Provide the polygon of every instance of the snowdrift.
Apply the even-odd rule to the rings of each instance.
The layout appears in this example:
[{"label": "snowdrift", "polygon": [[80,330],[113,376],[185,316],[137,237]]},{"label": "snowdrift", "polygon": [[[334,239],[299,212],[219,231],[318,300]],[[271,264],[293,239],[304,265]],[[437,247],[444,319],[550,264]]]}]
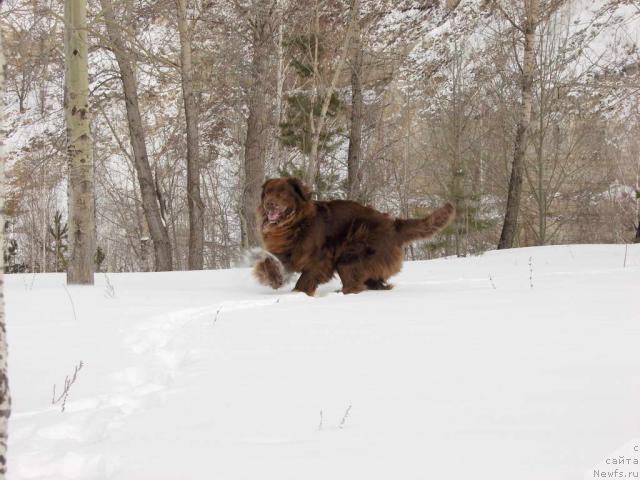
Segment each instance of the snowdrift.
[{"label": "snowdrift", "polygon": [[[284,289],[275,292],[256,285],[248,269],[221,271],[96,275],[96,287],[65,287],[63,274],[7,276],[8,337],[14,413],[10,425],[9,466],[11,479],[129,479],[133,480],[238,479],[553,479],[592,478],[594,465],[640,434],[640,245],[573,245],[490,252],[478,257],[405,263],[403,272],[393,279],[395,290],[347,296],[337,293],[338,280],[321,288],[316,299]],[[52,405],[53,387],[58,397],[82,361],[66,398]]]}]

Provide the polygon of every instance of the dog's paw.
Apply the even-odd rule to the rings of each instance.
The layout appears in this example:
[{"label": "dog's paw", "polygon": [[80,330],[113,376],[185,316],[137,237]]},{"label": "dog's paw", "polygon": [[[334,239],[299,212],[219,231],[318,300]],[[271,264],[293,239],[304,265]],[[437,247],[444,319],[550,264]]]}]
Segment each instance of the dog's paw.
[{"label": "dog's paw", "polygon": [[310,297],[314,297],[315,295],[315,289],[306,289],[308,290],[297,288],[297,287],[293,289],[292,292],[297,293],[302,293]]},{"label": "dog's paw", "polygon": [[284,283],[285,279],[282,265],[275,259],[271,257],[268,257],[256,263],[254,267],[254,275],[260,284],[271,287],[274,289],[280,288]]}]

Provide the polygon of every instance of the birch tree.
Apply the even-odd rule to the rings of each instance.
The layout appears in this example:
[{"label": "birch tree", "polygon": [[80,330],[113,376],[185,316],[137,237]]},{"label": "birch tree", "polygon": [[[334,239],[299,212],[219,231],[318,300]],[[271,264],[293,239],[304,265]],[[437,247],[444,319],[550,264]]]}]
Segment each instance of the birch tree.
[{"label": "birch tree", "polygon": [[[7,462],[8,422],[11,411],[11,400],[8,382],[7,353],[4,300],[4,255],[0,255],[0,480],[5,478]],[[4,253],[4,218],[5,196],[6,192],[4,174],[5,159],[4,152],[4,131],[0,131],[0,247]],[[0,33],[0,114],[5,111],[4,106],[5,64],[2,37]],[[0,0],[0,6],[2,6],[2,0]]]},{"label": "birch tree", "polygon": [[67,269],[67,283],[72,284],[94,284],[94,255],[96,247],[95,204],[93,155],[88,100],[88,48],[87,43],[86,0],[65,0],[65,21],[64,49],[65,57],[65,100],[64,104],[67,142],[69,233],[70,256]]}]

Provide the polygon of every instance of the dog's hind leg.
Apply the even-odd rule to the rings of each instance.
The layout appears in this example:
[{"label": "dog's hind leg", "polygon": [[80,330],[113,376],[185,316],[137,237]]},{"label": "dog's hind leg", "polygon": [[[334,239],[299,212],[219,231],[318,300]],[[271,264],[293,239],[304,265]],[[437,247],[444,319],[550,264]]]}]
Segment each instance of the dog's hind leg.
[{"label": "dog's hind leg", "polygon": [[381,245],[377,250],[379,254],[370,258],[363,265],[363,269],[366,279],[364,283],[369,290],[390,290],[394,286],[388,283],[388,279],[400,271],[402,266],[402,251],[399,247],[391,248],[385,248]]},{"label": "dog's hind leg", "polygon": [[352,264],[340,265],[336,268],[343,285],[342,292],[344,294],[358,293],[367,289],[365,282],[365,277],[360,268],[356,265]]},{"label": "dog's hind leg", "polygon": [[384,279],[380,278],[370,278],[364,282],[366,286],[369,290],[390,290],[394,287],[392,284],[388,284]]}]

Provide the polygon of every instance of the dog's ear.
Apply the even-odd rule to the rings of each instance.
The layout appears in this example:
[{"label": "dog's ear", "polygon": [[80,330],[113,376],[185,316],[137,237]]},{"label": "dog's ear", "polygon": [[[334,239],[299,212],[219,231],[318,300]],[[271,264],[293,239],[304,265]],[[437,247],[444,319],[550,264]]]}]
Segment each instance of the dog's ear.
[{"label": "dog's ear", "polygon": [[268,184],[274,180],[275,179],[266,179],[262,185],[261,192],[261,198],[264,199],[265,191],[266,188]]},{"label": "dog's ear", "polygon": [[292,187],[297,196],[299,196],[302,201],[306,202],[310,201],[311,197],[311,193],[309,189],[302,181],[297,178],[293,177],[289,177],[287,180]]}]

